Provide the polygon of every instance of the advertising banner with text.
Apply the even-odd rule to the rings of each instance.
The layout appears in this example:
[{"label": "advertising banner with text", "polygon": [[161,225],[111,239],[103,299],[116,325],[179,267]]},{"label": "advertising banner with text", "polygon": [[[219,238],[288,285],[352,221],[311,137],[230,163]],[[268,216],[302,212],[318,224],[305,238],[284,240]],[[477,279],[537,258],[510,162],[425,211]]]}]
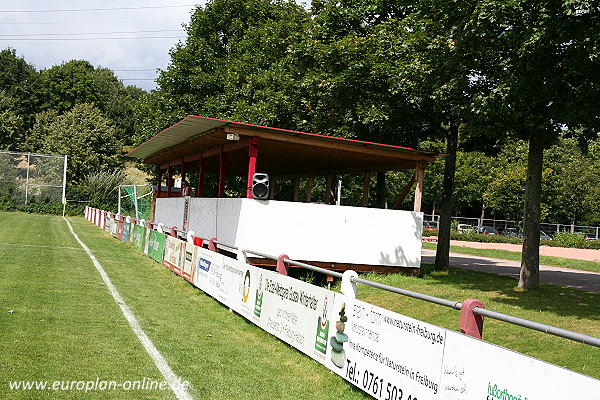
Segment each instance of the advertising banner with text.
[{"label": "advertising banner with text", "polygon": [[335,293],[326,289],[271,271],[256,268],[248,269],[254,278],[249,280],[249,288],[244,281],[245,292],[249,292],[247,306],[252,314],[248,318],[247,311],[242,314],[265,330],[323,364],[325,363],[328,346],[328,337],[331,333],[334,324],[331,319]]},{"label": "advertising banner with text", "polygon": [[182,254],[184,251],[183,247],[186,243],[180,239],[167,235],[165,237],[165,248],[164,252],[163,263],[174,272],[181,275],[181,262]]},{"label": "advertising banner with text", "polygon": [[378,399],[393,400],[433,400],[438,398],[440,386],[439,379],[446,337],[446,330],[343,295],[336,294],[328,340],[330,347],[327,353],[326,366],[351,383]]},{"label": "advertising banner with text", "polygon": [[148,256],[152,258],[159,263],[163,262],[164,249],[165,241],[165,234],[152,230],[149,232],[148,245]]},{"label": "advertising banner with text", "polygon": [[600,391],[600,381],[589,377],[499,346],[452,331],[447,331],[445,354],[442,367],[439,399],[450,400],[518,400],[551,399],[581,399],[598,398]]},{"label": "advertising banner with text", "polygon": [[196,251],[196,255],[194,285],[222,303],[228,305],[231,289],[233,283],[224,273],[223,262],[224,264],[224,256],[218,253],[202,248],[198,247]]},{"label": "advertising banner with text", "polygon": [[197,255],[197,249],[198,247],[190,243],[184,243],[184,253],[182,257],[182,268],[181,275],[188,281],[193,284],[193,281],[195,269],[195,263]]}]

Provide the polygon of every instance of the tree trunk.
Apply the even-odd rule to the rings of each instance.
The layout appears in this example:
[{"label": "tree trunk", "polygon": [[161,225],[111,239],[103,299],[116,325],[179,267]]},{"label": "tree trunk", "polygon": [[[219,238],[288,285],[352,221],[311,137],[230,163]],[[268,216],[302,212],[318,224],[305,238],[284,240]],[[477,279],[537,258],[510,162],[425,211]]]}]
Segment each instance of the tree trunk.
[{"label": "tree trunk", "polygon": [[376,207],[384,209],[387,208],[386,200],[387,198],[385,172],[376,172]]},{"label": "tree trunk", "polygon": [[434,270],[443,270],[449,267],[450,237],[452,209],[454,186],[454,182],[456,167],[456,157],[458,138],[458,124],[451,120],[449,131],[447,133],[447,144],[446,153],[449,154],[445,157],[444,170],[444,179],[439,223],[438,240]]},{"label": "tree trunk", "polygon": [[523,230],[524,235],[519,284],[519,288],[531,288],[539,285],[539,254],[540,232],[540,211],[544,141],[545,132],[541,129],[531,134],[529,141],[528,161],[524,205]]}]

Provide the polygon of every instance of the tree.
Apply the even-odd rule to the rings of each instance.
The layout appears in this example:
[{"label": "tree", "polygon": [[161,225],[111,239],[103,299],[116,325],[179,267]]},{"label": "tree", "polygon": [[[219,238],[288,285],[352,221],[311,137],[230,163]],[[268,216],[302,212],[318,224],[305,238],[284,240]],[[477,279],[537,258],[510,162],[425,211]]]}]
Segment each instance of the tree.
[{"label": "tree", "polygon": [[47,112],[39,115],[30,140],[32,150],[48,154],[68,155],[68,166],[67,179],[70,184],[77,184],[87,175],[93,172],[118,168],[121,164],[120,158],[121,142],[117,139],[115,130],[111,121],[102,114],[100,110],[92,104],[77,104],[70,110],[61,115],[55,112]]},{"label": "tree", "polygon": [[19,145],[22,141],[22,136],[24,135],[23,128],[24,123],[23,118],[19,113],[18,100],[10,96],[4,91],[0,89],[0,150],[14,150],[19,148]]},{"label": "tree", "polygon": [[36,81],[38,74],[34,67],[26,62],[22,57],[18,57],[15,50],[9,48],[0,51],[0,148],[14,150],[21,150],[21,146],[25,140],[26,132],[31,126],[33,120],[34,108],[36,101],[35,91],[33,87]]},{"label": "tree", "polygon": [[589,133],[598,131],[597,100],[599,96],[600,73],[596,67],[600,47],[597,33],[600,27],[599,6],[590,1],[570,2],[551,0],[541,2],[529,0],[508,3],[493,1],[480,3],[470,26],[474,34],[487,37],[487,53],[494,62],[486,64],[485,74],[493,85],[493,91],[479,95],[480,113],[489,115],[502,129],[528,141],[528,156],[525,195],[524,220],[524,242],[519,286],[524,288],[537,286],[539,282],[539,240],[541,185],[542,180],[544,148],[554,142],[565,125]]},{"label": "tree", "polygon": [[120,140],[128,144],[132,143],[134,121],[132,112],[135,101],[141,97],[142,90],[133,86],[125,87],[118,79],[113,72],[108,69],[100,67],[96,68],[87,61],[83,60],[71,60],[42,71],[37,82],[38,103],[38,111],[56,110],[60,114],[67,112],[77,105],[83,103],[94,104],[112,123]]},{"label": "tree", "polygon": [[171,50],[171,61],[167,69],[161,72],[158,79],[158,89],[143,99],[135,115],[142,116],[137,127],[137,141],[146,140],[148,136],[189,114],[195,114],[261,124],[292,128],[296,127],[297,89],[291,76],[294,66],[288,56],[290,48],[298,39],[308,18],[307,12],[292,1],[246,0],[213,0],[195,10],[187,28],[188,38]]}]

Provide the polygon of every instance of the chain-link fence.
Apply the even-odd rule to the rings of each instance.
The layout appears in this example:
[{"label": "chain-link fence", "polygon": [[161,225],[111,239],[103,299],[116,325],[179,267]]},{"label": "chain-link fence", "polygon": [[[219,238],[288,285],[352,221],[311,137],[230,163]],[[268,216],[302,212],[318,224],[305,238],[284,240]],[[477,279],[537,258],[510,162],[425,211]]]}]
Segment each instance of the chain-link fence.
[{"label": "chain-link fence", "polygon": [[8,199],[17,204],[43,203],[50,202],[64,202],[66,178],[67,156],[61,156],[14,152],[0,152],[0,198]]}]

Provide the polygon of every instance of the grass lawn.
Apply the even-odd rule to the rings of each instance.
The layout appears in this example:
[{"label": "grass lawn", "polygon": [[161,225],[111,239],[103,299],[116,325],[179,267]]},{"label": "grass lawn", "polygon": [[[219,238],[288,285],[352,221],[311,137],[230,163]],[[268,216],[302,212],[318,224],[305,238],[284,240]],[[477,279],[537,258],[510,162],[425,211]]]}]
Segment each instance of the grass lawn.
[{"label": "grass lawn", "polygon": [[[600,262],[589,261],[547,256],[540,256],[540,263],[544,265],[583,270],[600,273]],[[450,251],[456,253],[466,254],[508,260],[521,261],[521,253],[506,250],[492,249],[479,249],[450,245]],[[433,243],[423,242],[422,248],[434,250],[437,248],[437,244]]]},{"label": "grass lawn", "polygon": [[[120,382],[147,379],[162,381],[162,377],[121,313],[92,263],[74,239],[62,217],[0,212],[0,380],[0,399],[80,398],[109,399],[171,399],[175,397],[170,390],[93,391],[87,394],[81,391],[10,391],[8,382],[16,380],[85,381],[100,379]],[[319,364],[240,317],[135,249],[132,245],[118,241],[81,217],[69,218],[75,231],[97,258],[146,333],[177,375],[191,384],[190,394],[198,399],[263,398],[290,399],[370,399]],[[600,295],[546,285],[528,292],[514,292],[514,279],[476,272],[452,269],[421,278],[396,275],[369,275],[368,279],[458,301],[471,297],[479,298],[490,309],[600,337]],[[600,349],[486,319],[483,339],[600,379]],[[412,317],[452,329],[457,329],[459,316],[457,311],[359,285],[358,298]]]},{"label": "grass lawn", "polygon": [[[77,390],[59,391],[42,390],[17,391],[8,389],[12,380],[87,381],[99,379],[120,382],[150,379],[159,381],[163,378],[122,315],[91,261],[74,239],[62,217],[0,212],[0,339],[0,399],[82,398],[107,399],[174,399],[171,390],[111,390],[86,393]],[[97,258],[146,333],[177,375],[191,384],[190,394],[197,399],[265,398],[288,399],[318,398],[329,399],[365,399],[369,397],[346,383],[324,367],[240,317],[135,249],[129,244],[118,241],[81,217],[69,218],[75,231]]]}]

